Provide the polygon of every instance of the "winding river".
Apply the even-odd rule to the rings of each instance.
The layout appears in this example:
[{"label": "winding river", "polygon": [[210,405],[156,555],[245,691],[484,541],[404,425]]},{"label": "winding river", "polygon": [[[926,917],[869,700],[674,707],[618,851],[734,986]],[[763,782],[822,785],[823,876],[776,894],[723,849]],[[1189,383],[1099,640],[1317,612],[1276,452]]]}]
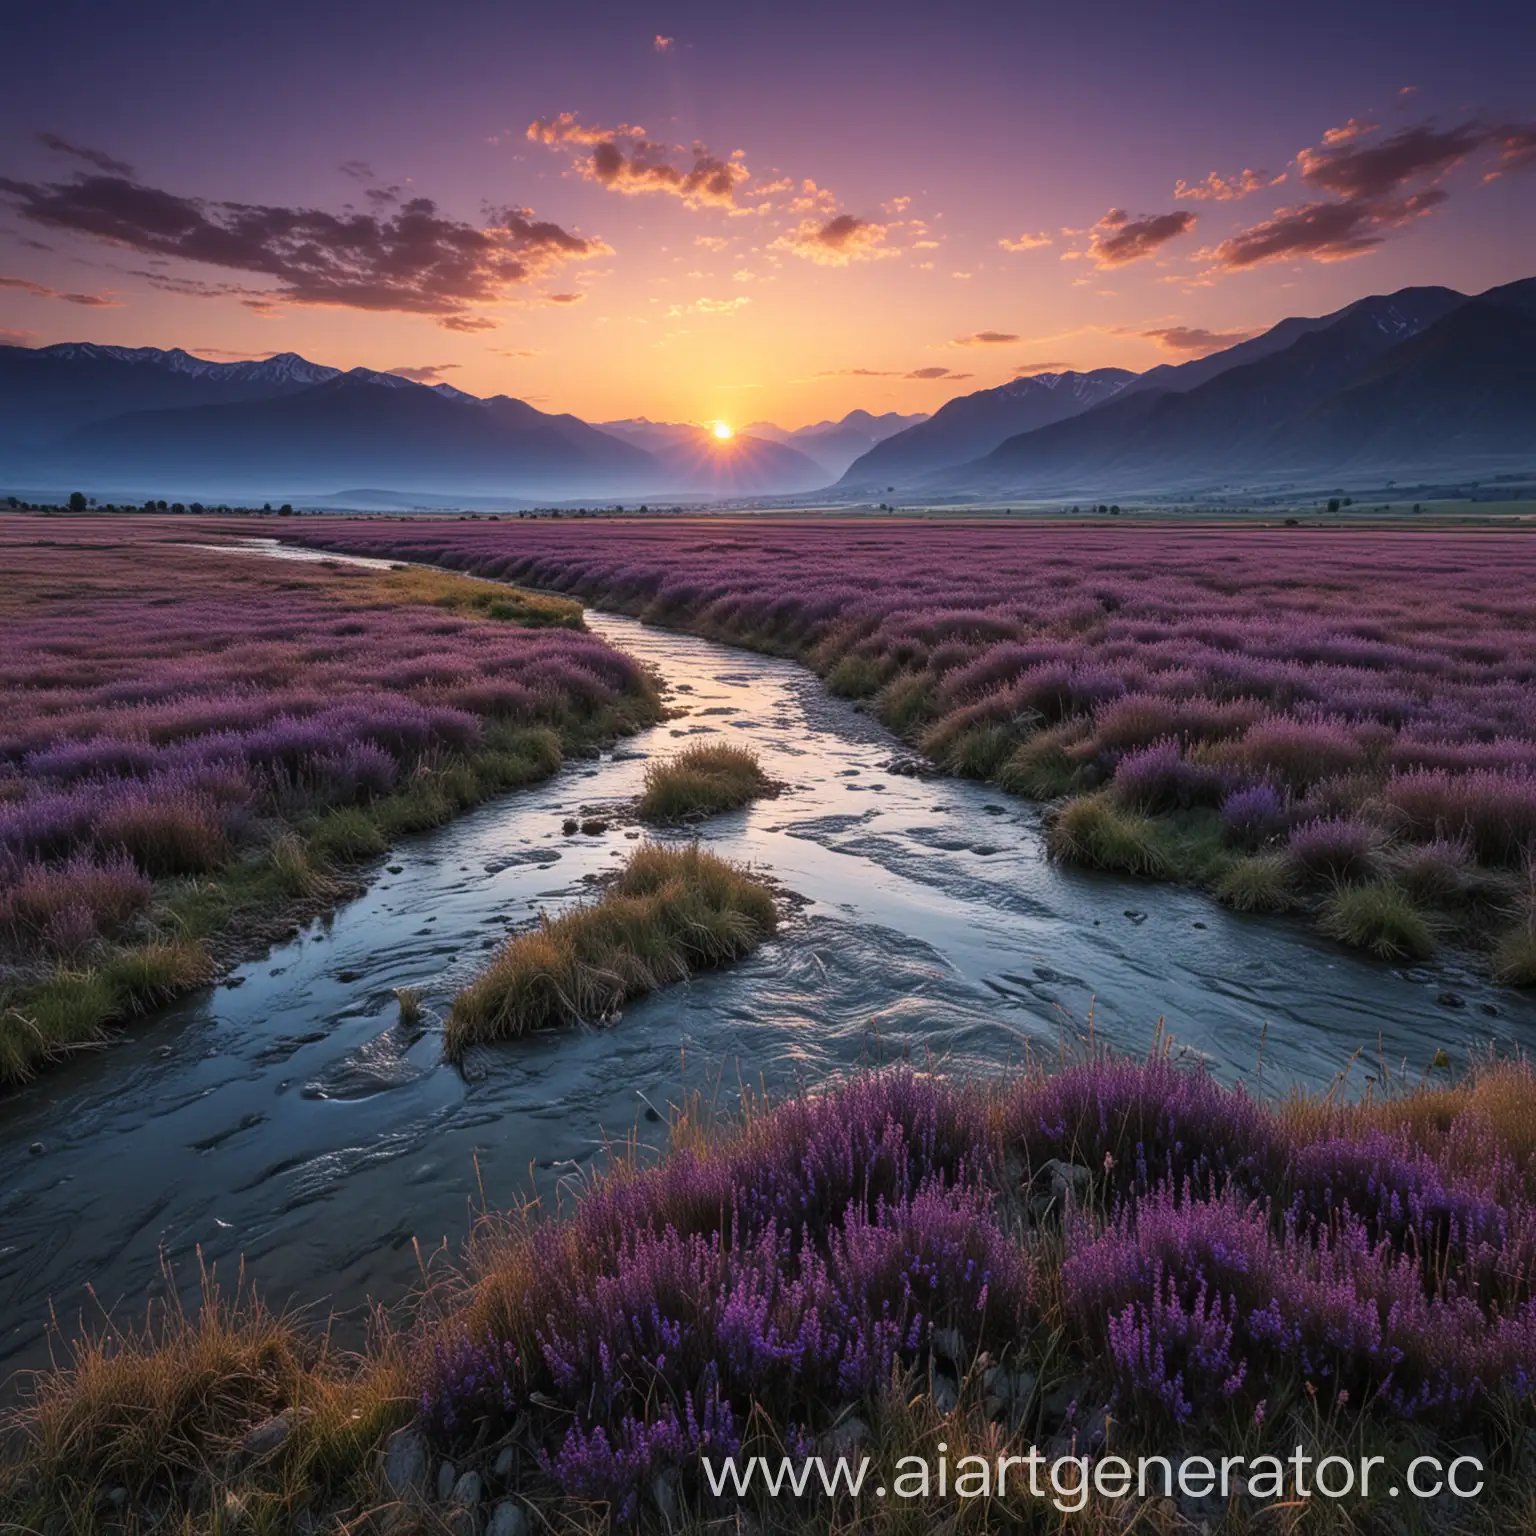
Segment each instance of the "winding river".
[{"label": "winding river", "polygon": [[[594,631],[660,670],[684,715],[399,847],[366,894],[272,953],[4,1101],[0,1136],[0,1373],[44,1362],[50,1301],[61,1318],[139,1315],[167,1256],[183,1289],[195,1294],[198,1250],[228,1278],[239,1263],[269,1299],[345,1309],[403,1293],[436,1248],[455,1254],[474,1207],[573,1190],[613,1143],[663,1144],[668,1103],[693,1088],[729,1108],[745,1083],[779,1095],[902,1056],[952,1073],[994,1070],[1087,1036],[1133,1052],[1148,1049],[1162,1020],[1180,1050],[1206,1058],[1225,1079],[1325,1085],[1363,1050],[1350,1081],[1360,1086],[1382,1058],[1416,1076],[1443,1046],[1454,1058],[1487,1041],[1536,1043],[1536,998],[1497,988],[1457,965],[1397,970],[1341,951],[1292,922],[1234,915],[1194,892],[1060,869],[1046,861],[1038,811],[982,785],[889,772],[897,746],[881,727],[797,665],[591,612]],[[707,823],[700,835],[717,851],[768,870],[800,899],[781,936],[743,963],[638,1002],[610,1028],[577,1031],[475,1052],[462,1072],[442,1062],[436,1016],[510,926],[579,901],[633,846],[621,807],[638,793],[646,762],[701,734],[746,743],[786,787],[780,796]],[[421,1025],[401,1025],[393,988],[423,987],[430,1007]],[[564,835],[565,817],[618,810],[605,834]]]}]

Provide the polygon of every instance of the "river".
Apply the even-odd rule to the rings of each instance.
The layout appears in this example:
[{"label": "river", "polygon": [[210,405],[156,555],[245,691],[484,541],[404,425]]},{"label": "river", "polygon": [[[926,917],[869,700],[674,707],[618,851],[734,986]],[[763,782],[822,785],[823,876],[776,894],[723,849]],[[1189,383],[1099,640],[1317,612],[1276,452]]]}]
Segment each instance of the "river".
[{"label": "river", "polygon": [[[995,1071],[1086,1037],[1132,1052],[1147,1050],[1159,1025],[1227,1080],[1324,1086],[1360,1052],[1350,1082],[1362,1088],[1381,1057],[1416,1077],[1442,1046],[1458,1061],[1479,1044],[1536,1042],[1536,998],[1494,987],[1468,966],[1392,968],[1338,949],[1294,921],[1235,915],[1193,891],[1062,869],[1046,861],[1038,809],[982,785],[888,772],[897,745],[881,726],[797,665],[591,612],[591,629],[659,670],[684,715],[400,845],[365,894],[284,945],[5,1100],[0,1152],[0,1371],[44,1362],[49,1302],[62,1319],[139,1316],[168,1256],[182,1288],[195,1295],[197,1249],[228,1278],[238,1264],[270,1300],[352,1310],[367,1297],[392,1301],[419,1277],[420,1254],[456,1253],[474,1207],[574,1191],[615,1142],[662,1148],[668,1104],[692,1088],[729,1109],[744,1083],[778,1096],[901,1057],[951,1073]],[[564,835],[564,818],[616,808],[637,796],[647,761],[699,736],[749,744],[785,791],[700,829],[710,848],[768,871],[799,898],[780,936],[742,963],[637,1002],[616,1023],[474,1051],[462,1072],[442,1061],[437,1017],[510,926],[575,903],[634,846],[622,821],[601,836]],[[415,1028],[400,1024],[393,988],[424,988],[428,1014]]]}]

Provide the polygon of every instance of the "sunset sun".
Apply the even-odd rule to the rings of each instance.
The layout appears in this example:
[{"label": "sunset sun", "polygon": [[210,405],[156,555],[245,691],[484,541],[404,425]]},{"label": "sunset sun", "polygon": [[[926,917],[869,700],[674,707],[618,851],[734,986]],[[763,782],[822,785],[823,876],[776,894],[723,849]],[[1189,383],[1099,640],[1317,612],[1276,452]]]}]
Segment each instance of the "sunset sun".
[{"label": "sunset sun", "polygon": [[735,434],[734,430],[730,425],[722,421],[717,421],[712,428],[712,433],[715,439],[722,441],[730,440]]}]

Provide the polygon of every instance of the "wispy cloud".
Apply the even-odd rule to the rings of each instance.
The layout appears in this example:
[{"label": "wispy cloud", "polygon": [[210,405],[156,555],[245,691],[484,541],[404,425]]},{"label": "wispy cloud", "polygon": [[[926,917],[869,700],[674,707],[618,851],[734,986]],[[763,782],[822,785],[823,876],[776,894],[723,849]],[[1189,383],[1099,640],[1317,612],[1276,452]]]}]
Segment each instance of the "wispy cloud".
[{"label": "wispy cloud", "polygon": [[1273,176],[1263,170],[1245,169],[1227,177],[1213,170],[1202,181],[1192,184],[1180,179],[1176,184],[1172,194],[1175,200],[1235,201],[1286,181],[1286,172]]},{"label": "wispy cloud", "polygon": [[1052,245],[1052,237],[1044,232],[1034,233],[1025,232],[1013,239],[1005,238],[998,241],[999,246],[1007,252],[1020,253]]},{"label": "wispy cloud", "polygon": [[385,371],[391,374],[417,383],[432,384],[442,381],[441,375],[448,370],[459,368],[459,364],[445,363],[437,365],[418,365],[393,367]]},{"label": "wispy cloud", "polygon": [[1258,332],[1247,330],[1220,332],[1198,327],[1176,325],[1142,331],[1141,336],[1156,343],[1165,350],[1182,355],[1198,356],[1225,349],[1250,338]]},{"label": "wispy cloud", "polygon": [[994,330],[984,330],[953,339],[948,345],[963,348],[1016,343],[1021,339],[1018,334]]},{"label": "wispy cloud", "polygon": [[83,162],[108,175],[131,177],[134,171],[128,163],[94,148],[76,144],[52,132],[40,131],[35,136],[37,141],[54,152]]},{"label": "wispy cloud", "polygon": [[62,291],[47,285],[31,280],[13,276],[0,276],[0,288],[23,292],[35,297],[55,300],[83,307],[96,308],[122,307],[121,301],[110,296],[90,293]]}]

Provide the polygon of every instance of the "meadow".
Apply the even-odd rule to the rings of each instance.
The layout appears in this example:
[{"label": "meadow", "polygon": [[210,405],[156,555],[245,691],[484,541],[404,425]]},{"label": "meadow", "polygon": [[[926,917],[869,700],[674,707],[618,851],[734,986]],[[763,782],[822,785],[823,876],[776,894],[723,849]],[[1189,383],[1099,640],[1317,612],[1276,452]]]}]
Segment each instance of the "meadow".
[{"label": "meadow", "polygon": [[0,872],[0,1083],[24,1077],[67,1050],[97,1042],[105,1026],[212,978],[221,962],[331,906],[352,886],[350,871],[403,833],[433,826],[491,793],[553,773],[565,755],[660,717],[653,683],[638,666],[584,631],[579,605],[443,573],[273,561],[168,543],[184,524],[0,518]]},{"label": "meadow", "polygon": [[1380,1454],[1394,1470],[1426,1450],[1478,1455],[1488,1471],[1483,1498],[1431,1528],[1426,1511],[1353,1500],[1308,1509],[1307,1530],[1525,1529],[1536,1516],[1529,1458],[1536,1429],[1536,1087],[1526,1064],[1485,1062],[1459,1085],[1260,1101],[1154,1054],[1143,1062],[1095,1056],[963,1085],[895,1069],[720,1123],[695,1099],[674,1112],[671,1155],[647,1170],[625,1155],[559,1220],[531,1208],[482,1221],[462,1271],[429,1286],[408,1316],[379,1317],[368,1352],[346,1358],[317,1330],[215,1290],[196,1319],[157,1311],[144,1327],[81,1343],[11,1420],[0,1511],[28,1529],[320,1530],[566,1530],[759,1528],[788,1531],[1189,1530],[1271,1531],[1299,1508],[1236,1489],[1225,1503],[1154,1497],[1117,1505],[1096,1495],[1071,1519],[1020,1489],[1004,1498],[839,1501],[716,1497],[704,1485],[699,1458],[737,1453],[866,1455],[884,1472],[902,1455],[946,1447],[950,1467],[1038,1445],[1051,1454]]},{"label": "meadow", "polygon": [[1536,548],[1524,531],[1201,527],[1088,528],[1032,524],[694,519],[659,521],[325,520],[296,531],[299,542],[419,561],[577,597],[656,622],[807,662],[835,692],[858,699],[944,768],[1051,804],[1050,850],[1064,860],[1202,885],[1239,909],[1305,912],[1338,939],[1396,961],[1428,959],[1442,943],[1482,946],[1497,977],[1513,984],[1536,983]]}]

